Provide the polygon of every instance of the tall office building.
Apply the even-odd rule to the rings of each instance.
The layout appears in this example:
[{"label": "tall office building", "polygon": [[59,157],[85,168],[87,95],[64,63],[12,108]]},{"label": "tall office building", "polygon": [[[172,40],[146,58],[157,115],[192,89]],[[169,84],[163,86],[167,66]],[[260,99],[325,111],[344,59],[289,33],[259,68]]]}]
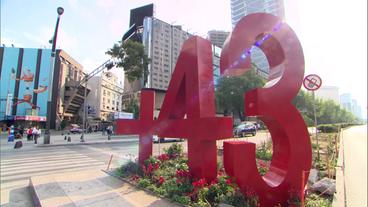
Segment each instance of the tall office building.
[{"label": "tall office building", "polygon": [[149,71],[148,81],[146,87],[150,88],[163,90],[167,90],[173,71],[175,68],[176,62],[183,44],[191,35],[187,32],[182,30],[180,26],[172,25],[153,17],[145,17],[143,25],[143,44],[145,47],[146,53],[151,60],[151,62],[148,67]]},{"label": "tall office building", "polygon": [[340,102],[341,106],[352,113],[357,117],[359,118],[363,118],[362,115],[362,109],[360,105],[358,105],[357,100],[352,98],[352,95],[349,93],[345,93],[340,96]]},{"label": "tall office building", "polygon": [[[231,18],[233,29],[241,18],[247,15],[260,12],[269,13],[284,19],[284,7],[283,0],[231,0]],[[269,65],[265,55],[258,47],[253,47],[251,56],[251,60],[257,68],[257,72],[259,69],[263,73],[269,73]]]},{"label": "tall office building", "polygon": [[218,47],[222,48],[224,43],[226,39],[230,33],[230,32],[214,30],[212,30],[208,32],[208,38],[211,42],[214,45]]}]

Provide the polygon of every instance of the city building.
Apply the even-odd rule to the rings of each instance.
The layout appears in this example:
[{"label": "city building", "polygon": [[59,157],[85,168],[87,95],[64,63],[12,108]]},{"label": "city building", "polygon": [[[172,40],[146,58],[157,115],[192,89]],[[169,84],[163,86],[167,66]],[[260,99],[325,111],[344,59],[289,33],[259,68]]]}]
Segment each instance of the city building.
[{"label": "city building", "polygon": [[355,116],[359,118],[363,118],[362,113],[362,109],[360,105],[358,105],[357,100],[352,98],[352,95],[349,93],[345,93],[340,96],[340,103],[342,107],[348,111],[349,111],[355,115]]},{"label": "city building", "polygon": [[[130,84],[126,77],[124,81],[123,106],[124,109],[130,101],[135,98],[139,105],[140,91],[143,88],[148,88],[155,91],[155,116],[156,116],[161,107],[171,79],[171,76],[175,68],[176,62],[181,50],[183,43],[192,35],[186,31],[184,31],[180,25],[172,25],[154,17],[150,16],[150,12],[147,12],[146,16],[143,21],[143,26],[139,28],[140,31],[136,34],[142,34],[142,42],[145,48],[145,51],[148,57],[151,61],[148,67],[149,73],[146,85],[143,85],[143,80],[137,80],[131,83]],[[221,48],[217,46],[212,45],[214,68],[214,80],[215,84],[220,75],[219,65],[220,61]],[[125,33],[123,39],[124,40],[131,39],[138,41],[133,38]],[[143,15],[139,14],[141,18]]]},{"label": "city building", "polygon": [[88,116],[88,122],[91,122],[91,120],[96,120],[104,122],[105,121],[113,121],[113,116],[115,112],[122,112],[122,101],[123,89],[122,85],[119,81],[117,76],[111,72],[106,72],[101,74],[101,76],[96,76],[91,78],[88,82],[88,86],[91,90],[90,94],[87,98],[87,102]]},{"label": "city building", "polygon": [[315,96],[323,100],[332,100],[337,104],[341,103],[340,102],[339,92],[339,88],[335,86],[322,86],[317,90],[315,92]]},{"label": "city building", "polygon": [[[260,12],[269,13],[284,19],[284,7],[283,0],[231,0],[231,15],[232,27],[234,28],[235,26],[241,18],[247,15]],[[266,57],[262,50],[257,47],[253,47],[251,52],[251,60],[253,64],[257,67],[257,71],[261,71],[261,74],[269,74],[269,65]]]},{"label": "city building", "polygon": [[222,48],[224,43],[226,39],[230,33],[230,32],[214,30],[212,30],[208,32],[208,38],[211,42],[214,45],[218,47]]},{"label": "city building", "polygon": [[149,74],[147,83],[146,87],[149,88],[163,90],[167,90],[173,71],[175,68],[176,62],[181,50],[182,45],[191,35],[187,32],[182,30],[180,26],[172,25],[165,22],[161,20],[151,17],[145,17],[143,25],[143,44],[145,48],[146,53],[151,60],[150,64],[148,66]]},{"label": "city building", "polygon": [[[0,47],[0,74],[1,78],[0,85],[0,121],[7,124],[20,124],[24,126],[37,124],[44,128],[46,119],[50,116],[51,122],[51,129],[59,129],[63,120],[70,122],[76,122],[79,118],[78,114],[84,101],[84,85],[83,84],[76,88],[75,87],[84,76],[83,67],[63,50],[56,50],[56,54],[54,72],[53,83],[51,88],[52,92],[51,109],[52,113],[47,117],[47,107],[48,93],[50,89],[49,83],[50,73],[50,63],[51,49],[45,49],[23,48],[7,47]],[[75,90],[76,95],[70,93]]]}]

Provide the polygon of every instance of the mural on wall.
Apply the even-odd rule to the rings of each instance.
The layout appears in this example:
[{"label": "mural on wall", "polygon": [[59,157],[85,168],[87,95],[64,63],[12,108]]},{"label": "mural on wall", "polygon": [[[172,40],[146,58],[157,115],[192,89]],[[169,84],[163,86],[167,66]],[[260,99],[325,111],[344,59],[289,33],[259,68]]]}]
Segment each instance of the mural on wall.
[{"label": "mural on wall", "polygon": [[[34,72],[32,72],[29,68],[25,68],[21,71],[24,71],[21,76],[20,78],[16,78],[15,70],[13,67],[11,70],[11,78],[15,80],[16,81],[23,81],[25,88],[23,95],[23,98],[18,98],[17,102],[14,103],[13,106],[18,105],[24,103],[28,104],[33,108],[31,109],[41,108],[36,105],[32,103],[32,102],[33,93],[37,93],[36,94],[45,92],[46,91],[48,87],[44,85],[39,84],[39,88],[35,89],[31,89],[33,84],[34,84]],[[46,79],[45,79],[41,81],[46,83],[47,79]]]},{"label": "mural on wall", "polygon": [[[224,166],[227,174],[234,178],[244,195],[250,189],[257,194],[261,207],[275,206],[279,204],[286,206],[290,190],[296,190],[300,199],[304,198],[304,190],[311,165],[312,158],[310,138],[302,116],[291,102],[300,89],[304,75],[304,60],[303,51],[297,36],[289,26],[276,16],[263,13],[258,13],[244,16],[236,26],[226,41],[221,55],[220,66],[221,74],[225,76],[238,76],[251,69],[250,55],[253,47],[259,47],[265,54],[270,66],[269,80],[263,88],[257,88],[245,93],[244,107],[247,116],[254,116],[259,118],[268,126],[273,144],[273,155],[269,171],[262,177],[257,170],[255,155],[255,144],[242,141],[224,141]],[[188,140],[188,164],[191,175],[198,179],[203,178],[210,181],[216,178],[217,168],[217,155],[216,140],[232,137],[232,117],[216,117],[215,113],[211,50],[209,41],[197,36],[193,36],[184,43],[176,65],[158,119],[153,119],[154,91],[147,89],[141,91],[140,120],[118,120],[116,134],[139,134],[139,163],[141,164],[152,155],[152,136],[184,138]]]}]

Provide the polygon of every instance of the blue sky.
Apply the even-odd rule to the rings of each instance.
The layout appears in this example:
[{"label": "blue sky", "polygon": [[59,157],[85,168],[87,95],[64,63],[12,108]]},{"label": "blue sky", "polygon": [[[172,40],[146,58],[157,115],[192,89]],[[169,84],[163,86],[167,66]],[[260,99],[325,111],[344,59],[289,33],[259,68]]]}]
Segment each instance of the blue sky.
[{"label": "blue sky", "polygon": [[[87,71],[93,70],[108,58],[104,52],[122,37],[123,33],[128,29],[130,9],[151,3],[155,3],[155,16],[160,19],[169,23],[180,24],[189,32],[204,36],[210,29],[231,30],[230,0],[123,0],[1,0],[1,43],[8,46],[12,43],[17,47],[28,47],[35,48],[44,47],[49,48],[48,40],[52,37],[57,15],[56,10],[58,6],[64,7],[65,11],[61,19],[57,43],[57,47],[63,49],[84,66]],[[306,66],[305,74],[316,73],[322,77],[324,85],[338,86],[340,93],[350,92],[358,101],[366,112],[367,105],[367,0],[285,0],[286,16],[286,21],[295,31],[299,37],[304,50]]]}]

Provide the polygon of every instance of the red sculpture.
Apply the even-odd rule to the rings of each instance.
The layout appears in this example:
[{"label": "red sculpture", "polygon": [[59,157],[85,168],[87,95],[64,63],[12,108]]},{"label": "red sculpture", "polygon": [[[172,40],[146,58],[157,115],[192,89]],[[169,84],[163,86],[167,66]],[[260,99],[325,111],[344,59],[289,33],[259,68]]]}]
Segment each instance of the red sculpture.
[{"label": "red sculpture", "polygon": [[[212,55],[210,42],[202,38],[194,36],[190,38],[183,44],[182,49],[177,61],[158,119],[153,120],[153,96],[148,98],[142,91],[141,102],[141,113],[140,120],[121,120],[117,122],[117,134],[140,134],[140,145],[139,162],[140,164],[152,154],[152,137],[149,144],[148,135],[156,134],[160,137],[175,137],[188,139],[188,163],[191,174],[195,177],[211,180],[217,177],[217,153],[216,140],[227,138],[232,136],[232,117],[216,117],[214,96]],[[144,113],[148,113],[146,120],[142,117]],[[142,148],[149,149],[145,153],[141,152]]]},{"label": "red sculpture", "polygon": [[149,158],[152,154],[152,144],[154,129],[155,128],[153,118],[154,102],[155,100],[154,91],[146,89],[141,91],[140,110],[140,120],[133,120],[129,119],[123,120],[118,120],[116,124],[117,124],[116,134],[139,134],[139,152],[138,161],[140,165],[143,165],[145,160]]},{"label": "red sculpture", "polygon": [[273,155],[269,171],[265,176],[261,177],[257,171],[255,156],[255,145],[247,142],[233,142],[229,141],[224,143],[224,165],[227,173],[235,178],[244,195],[248,189],[256,191],[261,206],[274,206],[278,204],[286,207],[289,196],[288,192],[292,190],[300,192],[300,200],[303,193],[303,189],[308,177],[311,164],[311,145],[309,135],[304,122],[299,112],[291,102],[298,92],[302,84],[304,73],[304,59],[302,49],[297,37],[289,26],[280,22],[280,19],[272,15],[261,13],[246,16],[237,25],[228,40],[221,55],[221,72],[228,75],[239,74],[251,68],[250,59],[238,60],[243,55],[250,55],[248,51],[244,52],[244,48],[250,48],[255,45],[262,49],[268,60],[270,67],[269,81],[264,88],[258,88],[245,93],[245,111],[247,116],[258,116],[267,126],[271,134],[273,145]]},{"label": "red sculpture", "polygon": [[[273,156],[269,172],[263,178],[259,174],[256,166],[255,153],[255,145],[247,142],[224,142],[224,164],[226,172],[235,179],[244,194],[250,189],[256,192],[261,206],[274,206],[279,204],[286,206],[289,190],[300,190],[300,196],[304,195],[303,190],[311,164],[311,146],[308,133],[303,119],[291,102],[299,90],[303,79],[304,69],[304,60],[301,46],[294,32],[285,24],[280,22],[279,18],[271,15],[258,13],[246,16],[240,21],[227,41],[222,52],[220,69],[224,75],[237,75],[245,72],[251,65],[249,58],[252,46],[258,46],[266,54],[270,67],[269,81],[264,88],[259,88],[248,92],[245,96],[245,111],[247,116],[257,116],[266,124],[270,131],[273,143]],[[190,172],[195,178],[204,178],[208,181],[216,178],[217,166],[217,155],[216,140],[231,137],[232,133],[232,119],[228,117],[215,117],[215,107],[211,45],[208,41],[199,37],[193,36],[184,43],[168,88],[158,119],[153,120],[154,98],[154,92],[149,90],[142,90],[140,120],[117,120],[117,134],[139,134],[139,163],[141,164],[152,155],[152,135],[156,134],[160,137],[175,137],[188,139],[188,156]]]}]

